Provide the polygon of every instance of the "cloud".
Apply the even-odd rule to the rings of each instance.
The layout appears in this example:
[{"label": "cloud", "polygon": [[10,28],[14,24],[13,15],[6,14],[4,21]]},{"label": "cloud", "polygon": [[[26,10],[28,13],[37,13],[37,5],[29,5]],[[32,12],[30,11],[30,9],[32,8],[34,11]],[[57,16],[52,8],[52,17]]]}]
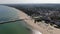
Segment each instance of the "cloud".
[{"label": "cloud", "polygon": [[19,3],[21,4],[22,3],[60,3],[60,1],[58,0],[0,0],[0,4],[10,4],[14,3],[12,4]]}]

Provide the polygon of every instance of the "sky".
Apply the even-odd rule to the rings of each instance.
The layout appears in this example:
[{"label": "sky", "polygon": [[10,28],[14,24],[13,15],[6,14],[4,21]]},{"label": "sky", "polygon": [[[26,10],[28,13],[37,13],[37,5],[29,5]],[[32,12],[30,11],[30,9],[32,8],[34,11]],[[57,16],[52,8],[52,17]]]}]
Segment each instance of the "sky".
[{"label": "sky", "polygon": [[59,3],[60,5],[60,0],[0,0],[0,4],[15,4],[19,3],[20,4],[24,4],[35,3]]}]

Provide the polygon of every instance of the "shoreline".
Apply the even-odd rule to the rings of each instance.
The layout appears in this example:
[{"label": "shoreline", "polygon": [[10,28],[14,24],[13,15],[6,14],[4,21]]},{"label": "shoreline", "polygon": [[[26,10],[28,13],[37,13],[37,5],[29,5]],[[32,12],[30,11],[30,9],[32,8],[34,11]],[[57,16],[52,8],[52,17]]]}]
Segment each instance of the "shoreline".
[{"label": "shoreline", "polygon": [[19,11],[18,14],[21,20],[22,19],[29,19],[27,20],[23,20],[30,26],[32,26],[30,27],[39,31],[43,34],[49,34],[47,31],[42,28],[40,28],[40,25],[39,27],[36,23],[35,25],[33,18],[31,21],[31,17],[26,14],[22,11]]},{"label": "shoreline", "polygon": [[[55,28],[49,25],[48,26],[44,25],[44,23],[42,22],[40,23],[40,25],[38,25],[38,24],[34,23],[34,19],[33,19],[25,13],[23,11],[18,10],[19,19],[24,19],[25,22],[26,22],[26,24],[30,25],[28,27],[30,26],[33,29],[37,30],[37,31],[41,32],[42,34],[60,34],[60,29]],[[41,23],[42,23],[42,24]]]}]

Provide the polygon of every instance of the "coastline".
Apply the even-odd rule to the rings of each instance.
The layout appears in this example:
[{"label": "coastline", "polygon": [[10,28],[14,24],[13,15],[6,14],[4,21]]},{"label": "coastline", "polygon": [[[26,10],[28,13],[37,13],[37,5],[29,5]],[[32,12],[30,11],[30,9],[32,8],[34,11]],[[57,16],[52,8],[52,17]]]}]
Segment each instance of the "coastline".
[{"label": "coastline", "polygon": [[[30,28],[34,29],[42,33],[43,34],[58,34],[56,33],[60,34],[60,29],[55,28],[49,25],[47,26],[43,24],[37,25],[39,24],[34,23],[34,19],[33,19],[22,11],[18,10],[19,19],[24,19],[24,20],[26,23],[27,24],[31,27]],[[41,23],[42,23],[42,22],[41,21]]]},{"label": "coastline", "polygon": [[30,27],[39,31],[43,34],[48,34],[48,32],[41,28],[40,29],[40,25],[39,27],[36,23],[35,25],[33,18],[31,21],[31,17],[26,14],[22,11],[19,11],[18,14],[21,20],[22,19],[29,19],[27,20],[23,20],[30,26],[32,26]]}]

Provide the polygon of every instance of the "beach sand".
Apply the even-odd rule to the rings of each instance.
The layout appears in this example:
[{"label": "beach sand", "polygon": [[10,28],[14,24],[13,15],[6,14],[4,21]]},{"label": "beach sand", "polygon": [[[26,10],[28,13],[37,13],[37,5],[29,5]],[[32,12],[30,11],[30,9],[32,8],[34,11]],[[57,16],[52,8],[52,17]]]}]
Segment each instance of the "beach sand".
[{"label": "beach sand", "polygon": [[[22,19],[26,19],[24,21],[30,26],[32,26],[30,27],[38,31],[39,31],[43,34],[60,34],[60,30],[49,25],[46,26],[45,24],[41,23],[37,24],[39,23],[34,23],[34,19],[33,19],[25,13],[23,11],[19,11],[18,14],[21,20]],[[38,33],[37,32],[37,34],[38,34]]]}]

